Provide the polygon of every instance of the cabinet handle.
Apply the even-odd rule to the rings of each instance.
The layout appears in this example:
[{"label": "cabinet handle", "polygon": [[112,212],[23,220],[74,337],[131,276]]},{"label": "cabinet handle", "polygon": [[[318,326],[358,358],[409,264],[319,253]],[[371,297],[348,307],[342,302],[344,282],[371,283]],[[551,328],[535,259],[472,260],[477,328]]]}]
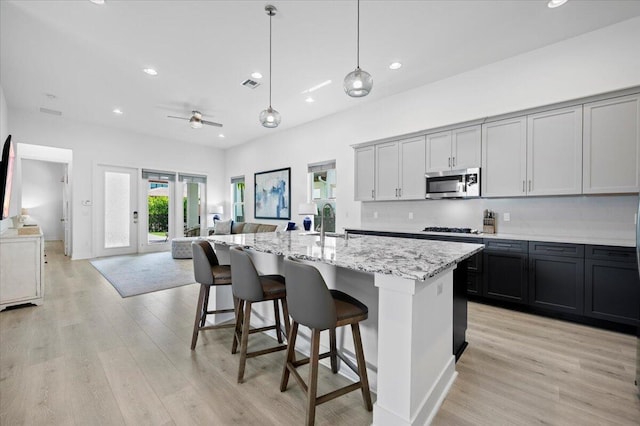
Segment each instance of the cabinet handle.
[{"label": "cabinet handle", "polygon": [[530,193],[532,190],[532,182],[531,180],[527,181],[529,182],[529,187],[528,189]]},{"label": "cabinet handle", "polygon": [[448,167],[451,167],[452,166],[451,161],[451,157],[449,157],[448,160]]},{"label": "cabinet handle", "polygon": [[403,196],[402,195],[402,188],[399,188],[398,191],[399,197]]},{"label": "cabinet handle", "polygon": [[524,193],[526,192],[525,185],[525,180],[523,180],[522,192]]},{"label": "cabinet handle", "polygon": [[371,195],[372,193],[371,197],[372,199],[376,198],[374,196],[374,191],[372,188]]},{"label": "cabinet handle", "polygon": [[452,158],[452,166],[455,166],[456,164],[455,156],[453,157]]}]

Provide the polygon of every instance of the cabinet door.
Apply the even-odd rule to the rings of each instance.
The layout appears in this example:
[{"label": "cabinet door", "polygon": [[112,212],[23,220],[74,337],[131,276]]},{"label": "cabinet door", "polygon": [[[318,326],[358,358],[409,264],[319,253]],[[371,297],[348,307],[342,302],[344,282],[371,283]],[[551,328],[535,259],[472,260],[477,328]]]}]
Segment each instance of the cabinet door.
[{"label": "cabinet door", "polygon": [[425,199],[426,184],[425,177],[425,136],[403,140],[399,142],[400,160],[400,173],[399,198],[408,200],[411,199]]},{"label": "cabinet door", "polygon": [[41,263],[42,259],[41,244],[41,237],[32,237],[34,238],[15,239],[2,241],[2,245],[0,259],[0,304],[4,304],[24,300],[32,299],[41,296]]},{"label": "cabinet door", "polygon": [[482,125],[482,167],[481,176],[482,184],[482,194],[487,197],[498,196],[502,197],[509,196],[521,196],[526,195],[525,183],[526,179],[526,116],[512,119],[503,120]]},{"label": "cabinet door", "polygon": [[640,298],[640,282],[636,263],[620,262],[591,259],[586,259],[585,264],[585,305],[584,314],[587,316],[635,326],[639,325],[640,317],[640,308],[638,302]]},{"label": "cabinet door", "polygon": [[464,169],[481,167],[481,126],[475,126],[452,130],[452,168],[457,169]]},{"label": "cabinet door", "polygon": [[507,251],[503,252],[494,252],[484,250],[483,296],[494,299],[503,300],[522,304],[526,304],[528,295],[527,270],[527,254],[511,253]]},{"label": "cabinet door", "polygon": [[633,95],[591,103],[584,105],[584,137],[583,141],[584,157],[584,179],[583,192],[587,194],[602,193],[631,193],[640,191],[640,95]]},{"label": "cabinet door", "polygon": [[451,170],[452,166],[451,151],[451,131],[432,134],[426,136],[426,163],[427,161],[426,170],[428,172]]},{"label": "cabinet door", "polygon": [[568,108],[555,110],[528,116],[527,128],[528,132],[527,145],[527,195],[549,195],[582,194],[582,106]]},{"label": "cabinet door", "polygon": [[369,201],[374,200],[374,179],[375,161],[374,163],[375,153],[374,146],[369,146],[355,149],[355,174],[354,172],[355,180],[354,186],[355,190],[354,199],[357,201]]},{"label": "cabinet door", "polygon": [[530,256],[529,275],[529,301],[530,305],[556,311],[583,315],[584,285],[584,259],[558,256],[537,256]]},{"label": "cabinet door", "polygon": [[399,188],[399,155],[398,142],[392,142],[375,145],[376,154],[375,152],[375,200],[393,200],[397,199]]}]

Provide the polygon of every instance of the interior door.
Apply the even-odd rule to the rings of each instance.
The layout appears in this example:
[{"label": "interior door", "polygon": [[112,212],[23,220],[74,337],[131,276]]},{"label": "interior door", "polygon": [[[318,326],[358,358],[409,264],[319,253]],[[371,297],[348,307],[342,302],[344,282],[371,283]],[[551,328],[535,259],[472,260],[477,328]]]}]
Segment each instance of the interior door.
[{"label": "interior door", "polygon": [[69,256],[70,254],[71,231],[70,220],[70,189],[68,171],[68,164],[64,164],[64,171],[62,192],[63,210],[62,208],[63,214],[61,220],[63,227],[63,240],[64,252],[65,256]]},{"label": "interior door", "polygon": [[136,253],[138,236],[138,204],[137,189],[138,181],[137,176],[138,170],[133,168],[99,165],[98,172],[99,189],[96,198],[95,213],[97,221],[97,239],[98,245],[96,251],[97,256],[106,256]]}]

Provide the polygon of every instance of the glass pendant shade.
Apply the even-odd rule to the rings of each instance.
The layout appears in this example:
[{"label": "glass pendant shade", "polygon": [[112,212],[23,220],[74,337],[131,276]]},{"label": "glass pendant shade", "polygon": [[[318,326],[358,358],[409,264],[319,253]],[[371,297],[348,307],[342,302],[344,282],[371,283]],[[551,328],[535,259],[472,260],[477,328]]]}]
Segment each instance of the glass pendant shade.
[{"label": "glass pendant shade", "polygon": [[260,121],[263,126],[269,128],[275,128],[280,124],[281,120],[281,116],[279,112],[275,110],[270,106],[261,112],[259,118]]},{"label": "glass pendant shade", "polygon": [[345,93],[351,97],[362,97],[368,95],[372,89],[373,83],[373,78],[369,73],[357,67],[354,71],[350,72],[344,79],[344,87]]}]

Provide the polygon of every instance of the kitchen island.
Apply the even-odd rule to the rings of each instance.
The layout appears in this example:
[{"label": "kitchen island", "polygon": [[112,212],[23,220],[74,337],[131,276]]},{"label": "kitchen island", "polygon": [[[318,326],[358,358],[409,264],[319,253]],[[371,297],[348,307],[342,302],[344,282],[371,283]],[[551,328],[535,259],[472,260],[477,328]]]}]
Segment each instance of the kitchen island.
[{"label": "kitchen island", "polygon": [[[362,324],[363,341],[372,390],[378,395],[374,406],[373,421],[375,425],[420,425],[428,423],[435,415],[456,376],[455,358],[452,353],[453,317],[453,272],[457,264],[480,251],[483,246],[478,244],[416,240],[370,236],[328,237],[322,242],[318,235],[305,235],[298,231],[254,234],[213,235],[208,238],[214,245],[221,263],[228,263],[228,247],[239,245],[248,249],[260,273],[282,273],[283,258],[289,257],[312,263],[318,268],[330,288],[340,288],[369,305],[369,319]],[[338,334],[338,348],[347,355],[353,354],[350,336]],[[308,354],[308,340],[299,338],[298,350]],[[350,376],[350,370],[341,367],[341,373]]]}]

